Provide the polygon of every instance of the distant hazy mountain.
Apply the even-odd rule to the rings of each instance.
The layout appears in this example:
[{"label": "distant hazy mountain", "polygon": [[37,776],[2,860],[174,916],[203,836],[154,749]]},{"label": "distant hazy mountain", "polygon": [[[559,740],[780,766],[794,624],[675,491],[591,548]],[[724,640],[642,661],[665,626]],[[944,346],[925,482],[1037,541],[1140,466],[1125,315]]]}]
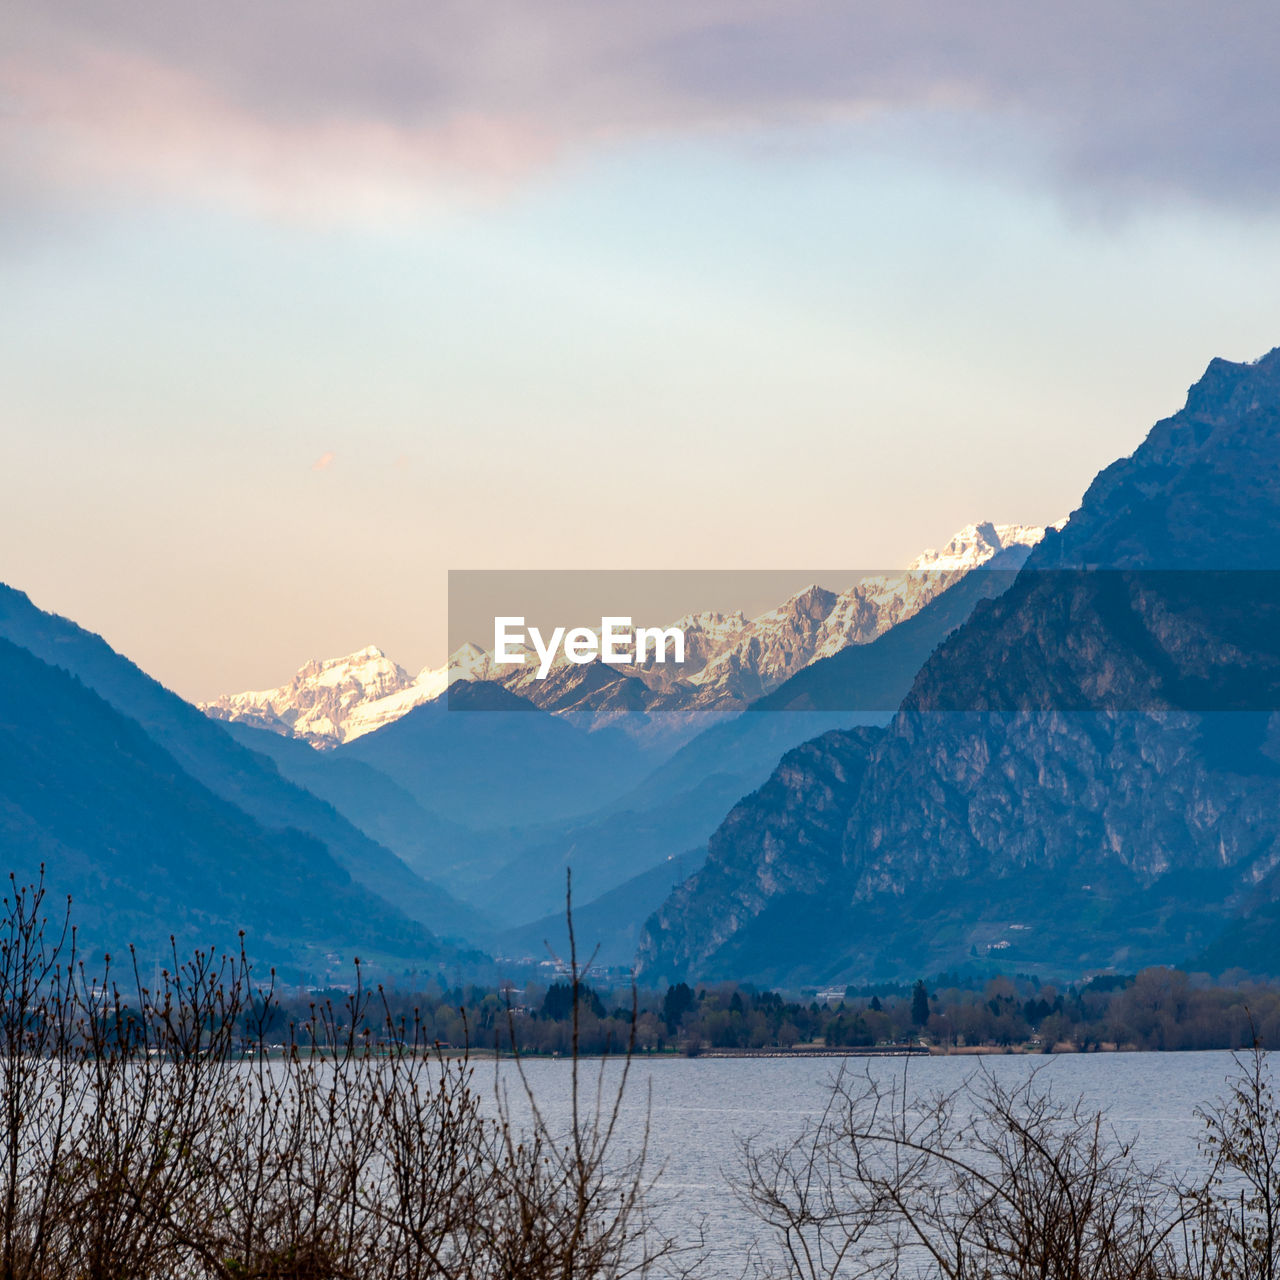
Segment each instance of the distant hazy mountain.
[{"label": "distant hazy mountain", "polygon": [[[451,822],[425,809],[416,798],[380,770],[340,751],[317,751],[302,740],[239,723],[227,724],[227,731],[241,744],[270,758],[283,776],[325,801],[368,836],[400,856],[419,876],[457,892],[460,887],[485,878],[504,854],[499,836],[490,836]],[[485,925],[477,915],[458,927],[470,939],[479,941]]]},{"label": "distant hazy mountain", "polygon": [[[648,918],[680,883],[700,868],[706,856],[704,848],[670,856],[592,899],[575,894],[573,918],[576,941],[583,955],[595,953],[597,964],[609,966],[632,966],[642,930]],[[551,955],[564,958],[569,951],[562,883],[560,906],[540,919],[504,931],[494,941],[498,955],[510,961],[544,961]]]},{"label": "distant hazy mountain", "polygon": [[641,950],[648,974],[824,979],[912,973],[968,964],[1068,973],[1211,956],[1215,965],[1275,966],[1280,876],[1280,604],[1280,392],[1280,351],[1250,366],[1214,360],[1179,414],[1156,425],[1138,451],[1102,472],[1062,531],[1046,536],[1008,592],[980,606],[926,662],[900,712],[886,729],[830,733],[788,754],[765,786],[742,801],[712,838],[706,867],[670,897],[648,926]]},{"label": "distant hazy mountain", "polygon": [[224,695],[200,706],[211,717],[301,738],[319,747],[351,742],[438,698],[448,684],[458,681],[495,681],[544,710],[592,730],[614,725],[641,739],[687,737],[700,726],[681,732],[688,716],[712,710],[729,715],[768,693],[797,671],[848,646],[868,642],[911,615],[964,574],[1011,548],[1034,546],[1045,532],[1039,527],[982,523],[961,529],[944,548],[924,551],[903,573],[867,578],[838,593],[813,585],[757,618],[709,611],[690,614],[672,623],[686,632],[686,658],[679,680],[655,663],[633,667],[571,664],[561,655],[545,679],[536,679],[534,664],[498,668],[483,647],[470,642],[456,651],[443,668],[426,668],[413,677],[373,646],[344,657],[307,662],[287,684],[273,689]]},{"label": "distant hazy mountain", "polygon": [[133,720],[119,712],[75,677],[0,638],[0,841],[5,865],[23,883],[35,881],[43,864],[54,918],[71,894],[81,947],[96,965],[104,948],[123,954],[134,943],[146,964],[165,954],[171,933],[180,947],[233,948],[243,927],[253,956],[280,965],[289,980],[347,977],[352,956],[429,970],[457,954],[441,946],[423,927],[351,879],[321,842],[296,830],[269,830],[195,780]]},{"label": "distant hazy mountain", "polygon": [[337,748],[336,755],[369,764],[393,780],[430,813],[479,830],[554,821],[596,809],[632,787],[650,769],[650,762],[630,739],[609,729],[590,735],[565,720],[549,714],[497,683],[460,681],[448,693],[421,705],[394,722]]}]

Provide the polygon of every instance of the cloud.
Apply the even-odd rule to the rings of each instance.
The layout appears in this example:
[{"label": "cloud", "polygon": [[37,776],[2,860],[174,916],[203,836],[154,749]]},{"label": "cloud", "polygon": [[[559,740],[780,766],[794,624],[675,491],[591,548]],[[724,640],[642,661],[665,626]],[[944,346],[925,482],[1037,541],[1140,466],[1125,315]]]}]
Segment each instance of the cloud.
[{"label": "cloud", "polygon": [[312,465],[312,471],[319,471],[327,470],[335,460],[336,454],[331,451],[325,451]]},{"label": "cloud", "polygon": [[1064,182],[1140,200],[1176,197],[1257,206],[1280,198],[1280,132],[1276,128],[1280,27],[1265,0],[1218,6],[1202,0],[1084,0],[1064,6],[997,0],[978,6],[947,0],[845,0],[660,0],[604,6],[596,0],[386,1],[372,6],[318,5],[311,0],[225,0],[217,6],[122,0],[7,0],[0,9],[7,45],[0,57],[0,187],[21,179],[52,190],[156,189],[292,212],[364,216],[515,184],[559,159],[631,137],[862,120],[923,111],[1007,125],[1033,140],[1034,163]]}]

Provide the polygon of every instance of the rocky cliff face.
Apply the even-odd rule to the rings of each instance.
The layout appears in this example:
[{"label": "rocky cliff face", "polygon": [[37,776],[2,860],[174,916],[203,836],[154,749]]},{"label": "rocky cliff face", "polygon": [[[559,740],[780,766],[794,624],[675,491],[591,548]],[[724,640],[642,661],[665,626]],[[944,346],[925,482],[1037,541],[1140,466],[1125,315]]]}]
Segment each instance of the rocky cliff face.
[{"label": "rocky cliff face", "polygon": [[[776,900],[840,892],[842,847],[848,815],[848,797],[860,788],[880,730],[832,731],[787,753],[764,786],[737,804],[711,839],[706,867],[675,890],[650,925],[642,954],[650,969],[667,965],[673,973],[699,973],[724,950],[732,946]],[[660,937],[668,944],[665,950],[655,944]]]},{"label": "rocky cliff face", "polygon": [[[1280,352],[1250,366],[1214,361],[1179,415],[1159,423],[1135,454],[1102,472],[1062,532],[1050,532],[1006,594],[982,605],[926,662],[899,714],[876,740],[833,733],[792,754],[765,788],[742,803],[713,839],[707,864],[651,921],[641,948],[650,973],[823,978],[939,968],[996,954],[1005,963],[1060,972],[1184,959],[1205,947],[1235,917],[1272,898],[1280,856],[1280,775],[1276,708],[1280,706],[1280,578],[1270,572],[1280,561]],[[811,838],[794,815],[817,786],[823,832],[839,822],[840,840]],[[848,768],[849,752],[865,753],[865,765]]]}]

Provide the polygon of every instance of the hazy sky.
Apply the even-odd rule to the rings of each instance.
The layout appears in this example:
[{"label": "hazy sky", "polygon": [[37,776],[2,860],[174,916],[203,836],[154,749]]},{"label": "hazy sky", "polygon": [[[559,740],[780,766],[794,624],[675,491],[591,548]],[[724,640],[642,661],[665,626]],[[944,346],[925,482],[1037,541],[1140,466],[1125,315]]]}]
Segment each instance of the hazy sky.
[{"label": "hazy sky", "polygon": [[1269,3],[1014,3],[647,0],[642,3],[235,0],[0,0],[0,578],[89,627],[187,697],[280,683],[303,661],[377,643],[410,669],[444,657],[445,572],[451,568],[688,568],[895,567],[972,520],[1043,523],[1071,511],[1097,469],[1134,448],[1154,419],[1176,410],[1212,355],[1251,360],[1280,342],[1280,26]]}]

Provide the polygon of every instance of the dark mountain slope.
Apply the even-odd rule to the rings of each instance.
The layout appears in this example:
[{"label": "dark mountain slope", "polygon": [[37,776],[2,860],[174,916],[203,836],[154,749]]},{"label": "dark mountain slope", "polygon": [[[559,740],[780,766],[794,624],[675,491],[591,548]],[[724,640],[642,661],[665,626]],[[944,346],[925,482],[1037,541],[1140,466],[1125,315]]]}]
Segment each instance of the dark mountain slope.
[{"label": "dark mountain slope", "polygon": [[82,941],[91,949],[136,944],[144,955],[162,955],[172,932],[180,947],[236,947],[238,929],[244,928],[255,956],[286,965],[296,977],[323,976],[333,951],[348,965],[352,954],[428,964],[446,954],[428,932],[355,883],[315,839],[296,831],[270,832],[191,778],[145,732],[69,674],[0,639],[0,836],[5,872],[13,871],[22,882],[35,879],[43,862],[53,900],[70,893]]},{"label": "dark mountain slope", "polygon": [[448,893],[416,876],[402,860],[364,835],[326,803],[281,777],[272,762],[235,742],[223,728],[159,684],[93,634],[66,619],[37,609],[25,594],[0,583],[0,636],[26,649],[48,663],[70,672],[122,713],[135,721],[197,781],[269,828],[297,828],[324,842],[334,857],[354,879],[438,933],[458,937],[466,914]]},{"label": "dark mountain slope", "polygon": [[[737,803],[710,840],[706,865],[676,889],[645,928],[640,953],[646,974],[655,979],[673,979],[686,975],[728,977],[725,967],[716,963],[727,948],[730,967],[740,965],[742,976],[752,977],[773,965],[773,953],[780,944],[788,955],[807,956],[814,943],[811,914],[835,890],[840,874],[840,849],[847,817],[847,796],[859,788],[880,729],[832,731],[787,753],[761,789]],[[742,955],[742,936],[771,906],[784,901],[797,919],[809,918],[809,927],[782,935],[759,956],[754,948]]]},{"label": "dark mountain slope", "polygon": [[[750,827],[771,832],[770,840],[738,841],[725,832],[705,869],[650,922],[643,949],[649,968],[672,972],[880,974],[947,966],[994,949],[1021,967],[1076,973],[1088,967],[1181,960],[1205,947],[1280,863],[1280,802],[1272,709],[1280,704],[1280,593],[1273,570],[1280,561],[1280,352],[1252,365],[1213,363],[1181,413],[1157,425],[1135,454],[1102,472],[1061,534],[1048,534],[1008,593],[979,607],[925,664],[899,714],[871,749],[865,772],[832,792],[844,826],[837,853],[805,873],[805,852],[788,833],[785,802],[759,793]],[[759,872],[767,848],[778,884],[734,930],[722,924],[726,898]],[[767,917],[795,920],[790,901],[803,891],[824,896],[819,932],[756,927]],[[786,797],[798,794],[853,742],[831,735],[802,776],[778,780]]]},{"label": "dark mountain slope", "polygon": [[1110,465],[1095,478],[1065,529],[1049,534],[1033,553],[1028,564],[1041,569],[1085,567],[1193,569],[1280,569],[1280,551],[1276,547],[1277,417],[1280,400],[1280,348],[1251,365],[1213,359],[1203,377],[1190,389],[1184,410],[1156,424],[1135,453]]}]

